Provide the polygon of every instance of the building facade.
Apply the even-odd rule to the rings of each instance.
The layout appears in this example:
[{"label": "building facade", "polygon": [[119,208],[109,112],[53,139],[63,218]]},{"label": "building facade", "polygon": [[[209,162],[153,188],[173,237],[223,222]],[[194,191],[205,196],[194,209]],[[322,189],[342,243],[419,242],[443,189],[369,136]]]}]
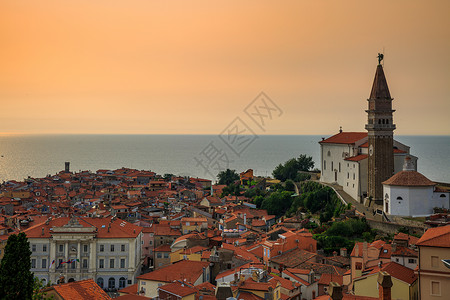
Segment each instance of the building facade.
[{"label": "building facade", "polygon": [[104,218],[61,217],[54,219],[49,218],[46,222],[30,228],[25,231],[31,247],[31,271],[45,283],[58,283],[63,276],[66,282],[77,281],[87,279],[93,279],[101,287],[105,289],[116,289],[123,288],[136,282],[136,278],[140,273],[142,263],[141,244],[142,228],[114,217]]}]

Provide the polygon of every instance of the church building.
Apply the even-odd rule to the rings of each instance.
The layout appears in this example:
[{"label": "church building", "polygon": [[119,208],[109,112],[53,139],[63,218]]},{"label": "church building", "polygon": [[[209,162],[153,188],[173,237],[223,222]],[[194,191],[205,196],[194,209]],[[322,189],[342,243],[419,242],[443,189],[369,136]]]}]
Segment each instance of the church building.
[{"label": "church building", "polygon": [[336,134],[319,142],[321,149],[321,181],[341,185],[346,193],[362,203],[366,197],[378,204],[383,205],[383,187],[382,183],[401,170],[406,156],[410,157],[412,166],[417,170],[417,157],[411,156],[409,147],[393,139],[393,132],[396,127],[393,121],[392,101],[381,61],[383,56],[379,53],[379,61],[368,102],[366,132],[343,132],[342,129]]}]

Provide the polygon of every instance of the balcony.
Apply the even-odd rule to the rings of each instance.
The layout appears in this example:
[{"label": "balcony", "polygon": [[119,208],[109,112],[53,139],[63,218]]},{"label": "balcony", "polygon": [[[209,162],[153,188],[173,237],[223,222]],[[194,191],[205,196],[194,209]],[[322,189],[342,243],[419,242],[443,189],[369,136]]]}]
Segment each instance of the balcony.
[{"label": "balcony", "polygon": [[396,125],[394,124],[366,124],[365,127],[366,130],[384,130],[382,129],[394,130],[396,129]]}]

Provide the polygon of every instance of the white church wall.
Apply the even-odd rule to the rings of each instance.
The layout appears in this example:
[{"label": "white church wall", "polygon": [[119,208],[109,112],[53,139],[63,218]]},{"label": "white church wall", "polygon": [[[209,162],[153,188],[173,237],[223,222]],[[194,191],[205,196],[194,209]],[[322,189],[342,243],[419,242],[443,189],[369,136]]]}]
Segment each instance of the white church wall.
[{"label": "white church wall", "polygon": [[434,206],[433,207],[445,208],[449,209],[450,207],[450,193],[438,192],[433,192],[432,199],[431,201]]}]

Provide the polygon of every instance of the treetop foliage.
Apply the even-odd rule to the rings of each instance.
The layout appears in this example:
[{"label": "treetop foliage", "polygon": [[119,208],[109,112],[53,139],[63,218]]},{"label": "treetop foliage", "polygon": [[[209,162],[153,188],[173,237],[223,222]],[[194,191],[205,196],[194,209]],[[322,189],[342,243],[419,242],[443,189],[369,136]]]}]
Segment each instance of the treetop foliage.
[{"label": "treetop foliage", "polygon": [[217,176],[217,177],[219,181],[218,183],[221,184],[229,185],[240,179],[239,173],[238,175],[235,170],[233,170],[227,169],[227,170],[219,172],[219,173]]},{"label": "treetop foliage", "polygon": [[314,168],[314,162],[311,156],[306,156],[305,154],[301,154],[298,158],[293,158],[287,161],[283,164],[279,164],[274,170],[271,174],[277,179],[283,181],[290,179],[296,181],[300,181],[298,175],[300,171],[309,171]]}]

